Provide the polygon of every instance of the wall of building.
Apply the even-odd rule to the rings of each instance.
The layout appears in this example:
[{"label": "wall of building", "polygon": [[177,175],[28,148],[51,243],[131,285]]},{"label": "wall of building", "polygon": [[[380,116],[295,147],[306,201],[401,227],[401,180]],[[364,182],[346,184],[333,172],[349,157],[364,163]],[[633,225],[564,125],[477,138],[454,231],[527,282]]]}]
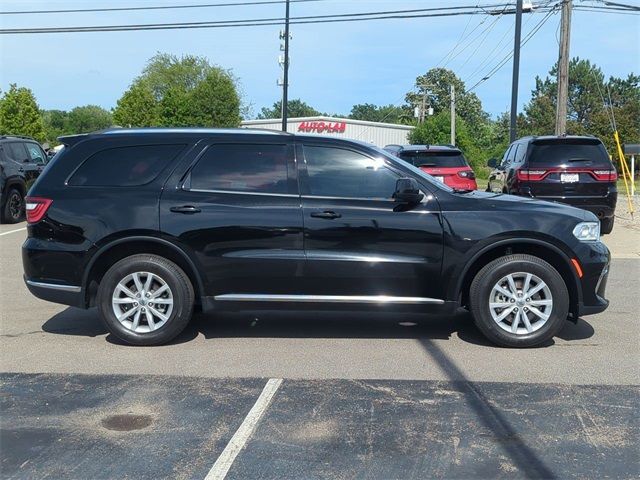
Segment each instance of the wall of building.
[{"label": "wall of building", "polygon": [[[293,133],[330,136],[339,138],[359,140],[373,144],[380,147],[390,144],[409,144],[407,137],[413,128],[409,126],[347,119],[332,117],[305,117],[301,118],[288,118],[287,131]],[[269,119],[267,120],[251,120],[242,122],[241,127],[281,130],[281,119]]]}]

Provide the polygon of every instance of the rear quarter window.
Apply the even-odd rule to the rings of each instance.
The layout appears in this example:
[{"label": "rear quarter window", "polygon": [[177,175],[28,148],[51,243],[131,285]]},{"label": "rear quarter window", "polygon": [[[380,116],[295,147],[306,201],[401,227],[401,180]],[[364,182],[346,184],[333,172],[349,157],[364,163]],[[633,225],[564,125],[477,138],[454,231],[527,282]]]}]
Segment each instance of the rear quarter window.
[{"label": "rear quarter window", "polygon": [[612,168],[611,162],[604,146],[599,140],[566,140],[560,141],[554,140],[544,141],[533,142],[529,148],[528,162],[530,166],[551,166],[593,167]]},{"label": "rear quarter window", "polygon": [[117,186],[124,187],[139,186],[153,181],[164,168],[183,151],[186,145],[182,144],[164,144],[162,145],[146,145],[119,147],[102,150],[92,155],[79,166],[66,183],[73,186]]}]

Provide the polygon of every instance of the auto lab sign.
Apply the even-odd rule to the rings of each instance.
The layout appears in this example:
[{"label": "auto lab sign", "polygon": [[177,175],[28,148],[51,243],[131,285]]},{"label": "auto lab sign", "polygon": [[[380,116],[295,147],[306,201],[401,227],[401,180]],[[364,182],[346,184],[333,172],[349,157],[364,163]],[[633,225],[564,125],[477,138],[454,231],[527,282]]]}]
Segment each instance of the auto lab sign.
[{"label": "auto lab sign", "polygon": [[307,133],[344,133],[346,129],[346,122],[335,122],[313,121],[303,121],[298,127],[297,131]]}]

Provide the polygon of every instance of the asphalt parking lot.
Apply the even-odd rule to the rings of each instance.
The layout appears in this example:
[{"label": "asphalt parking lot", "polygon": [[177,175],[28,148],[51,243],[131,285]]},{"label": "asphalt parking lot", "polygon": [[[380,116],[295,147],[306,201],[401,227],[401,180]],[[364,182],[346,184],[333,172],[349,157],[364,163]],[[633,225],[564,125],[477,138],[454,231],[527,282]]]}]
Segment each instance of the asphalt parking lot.
[{"label": "asphalt parking lot", "polygon": [[611,236],[615,250],[607,292],[612,305],[606,312],[568,324],[555,340],[540,348],[523,350],[497,348],[487,343],[462,311],[453,318],[390,314],[371,315],[286,312],[279,314],[244,313],[217,317],[198,315],[184,334],[168,346],[149,348],[123,346],[106,332],[94,310],[83,311],[33,299],[22,282],[20,247],[25,237],[24,225],[0,225],[0,337],[1,473],[4,478],[416,478],[637,478],[640,474],[639,366],[640,302],[636,291],[640,273],[640,256],[617,245],[638,249],[640,230],[620,227],[625,237]]}]

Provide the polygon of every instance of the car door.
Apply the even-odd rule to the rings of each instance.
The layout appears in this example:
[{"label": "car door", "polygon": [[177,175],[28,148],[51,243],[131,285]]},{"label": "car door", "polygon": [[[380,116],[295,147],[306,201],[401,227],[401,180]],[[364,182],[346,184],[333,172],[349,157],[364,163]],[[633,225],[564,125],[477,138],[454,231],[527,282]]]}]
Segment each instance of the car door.
[{"label": "car door", "polygon": [[204,277],[205,296],[214,296],[218,299],[233,299],[234,295],[256,295],[288,293],[297,286],[296,276],[301,273],[304,260],[302,220],[292,141],[281,139],[275,142],[264,141],[237,143],[221,140],[206,143],[192,163],[181,172],[176,172],[165,187],[160,204],[160,228],[193,257]]},{"label": "car door", "polygon": [[510,153],[514,147],[512,144],[506,151],[501,161],[491,173],[489,180],[489,186],[491,191],[497,193],[502,193],[505,188],[505,171],[504,169],[508,162],[507,161]]},{"label": "car door", "polygon": [[443,251],[440,209],[433,195],[426,195],[420,203],[409,208],[396,203],[392,198],[398,179],[407,176],[390,162],[372,151],[360,151],[346,147],[308,141],[298,147],[300,178],[305,235],[305,251],[307,259],[303,283],[305,292],[318,296],[357,297],[388,296],[397,297],[402,304],[402,298],[442,299],[440,276]]},{"label": "car door", "polygon": [[8,158],[15,163],[16,169],[19,175],[23,176],[28,189],[35,178],[35,166],[30,162],[28,153],[24,142],[15,141],[6,143],[4,146],[5,153]]},{"label": "car door", "polygon": [[511,194],[512,192],[516,193],[515,183],[517,182],[517,168],[516,157],[524,150],[524,145],[520,143],[516,143],[510,151],[503,167],[504,169],[504,192]]},{"label": "car door", "polygon": [[24,144],[28,153],[29,164],[33,167],[34,174],[34,178],[38,177],[44,168],[46,164],[46,160],[47,156],[41,147],[36,143],[28,142]]}]

